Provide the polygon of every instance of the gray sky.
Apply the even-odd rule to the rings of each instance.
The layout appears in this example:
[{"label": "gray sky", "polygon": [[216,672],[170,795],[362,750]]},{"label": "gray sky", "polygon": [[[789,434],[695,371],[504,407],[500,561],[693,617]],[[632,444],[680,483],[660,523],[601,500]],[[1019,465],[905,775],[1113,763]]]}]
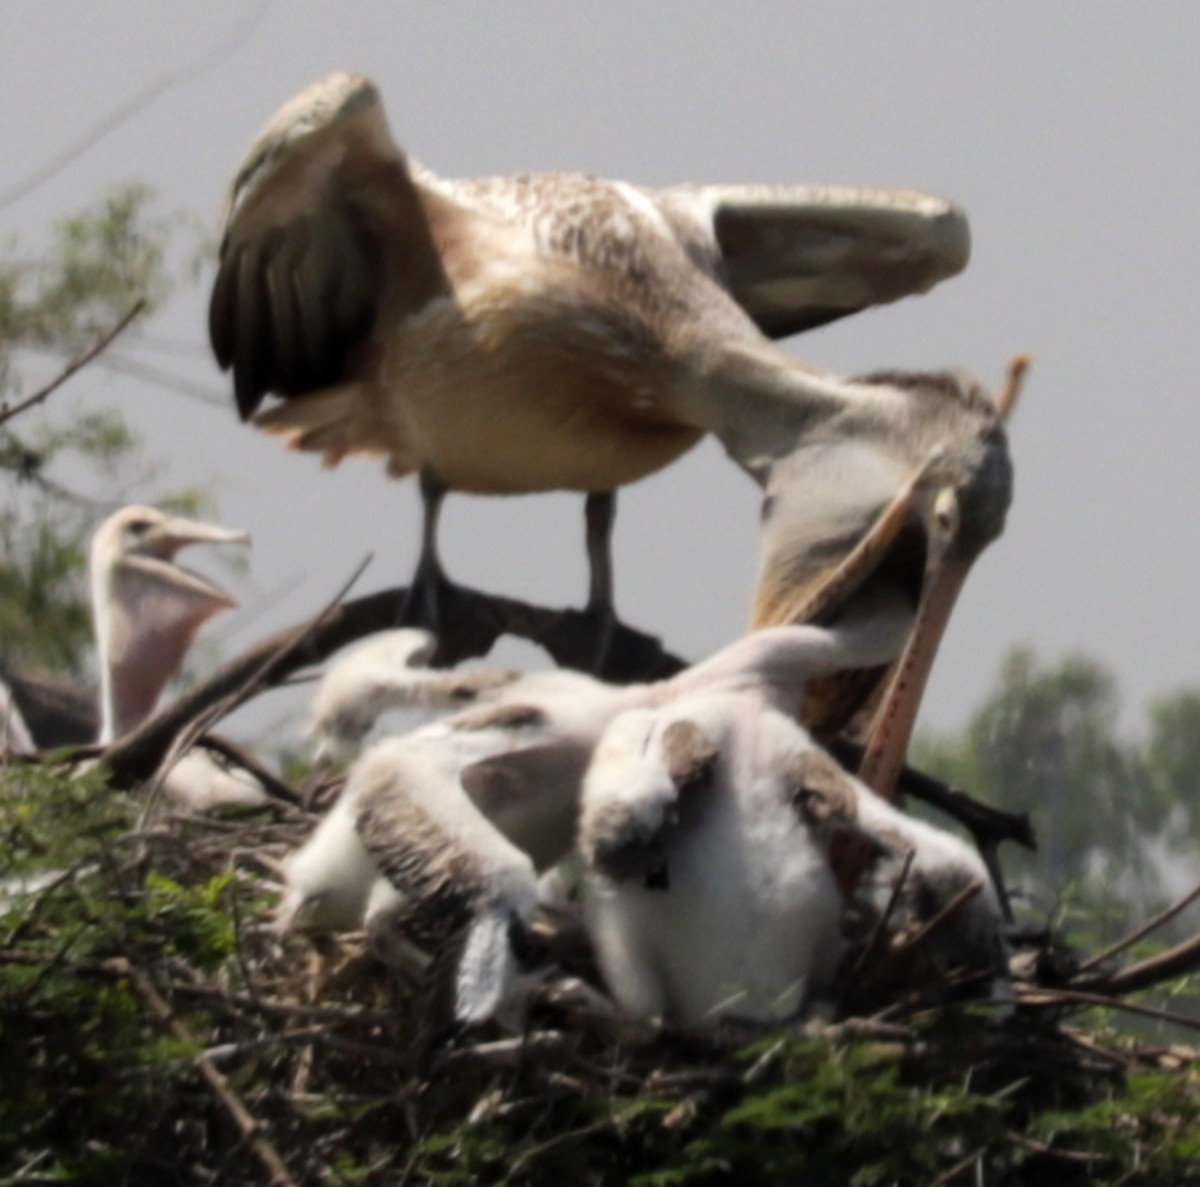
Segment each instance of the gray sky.
[{"label": "gray sky", "polygon": [[[972,574],[934,674],[922,721],[953,727],[983,698],[1010,643],[1033,642],[1047,659],[1081,648],[1112,666],[1132,710],[1150,696],[1200,682],[1200,646],[1189,623],[1200,582],[1195,542],[1200,334],[1194,309],[1200,247],[1197,53],[1200,8],[1187,0],[1158,3],[777,2],[420,4],[274,1],[233,48],[165,92],[29,194],[0,206],[4,229],[33,238],[48,221],[91,203],[115,183],[138,178],[157,189],[163,210],[186,210],[214,230],[223,191],[250,140],[286,98],[332,69],[357,69],[379,82],[397,138],[419,160],[447,176],[568,168],[655,185],[685,181],[846,182],[919,187],[956,198],[970,214],[975,249],[967,273],[930,294],[792,340],[792,349],[837,372],[963,364],[994,387],[1014,352],[1036,358],[1011,434],[1018,480],[1007,530]],[[417,549],[416,485],[386,481],[378,464],[353,459],[332,473],[238,423],[231,406],[209,406],[160,387],[93,369],[54,399],[54,411],[119,403],[177,484],[199,480],[216,491],[222,521],[251,530],[255,541],[240,611],[219,628],[229,652],[321,606],[368,551],[376,556],[357,593],[407,581]],[[0,108],[6,113],[0,194],[8,193],[157,80],[193,66],[251,18],[255,5],[218,0],[193,5],[92,0],[87,5],[8,0],[0,16]],[[617,531],[617,600],[624,617],[697,658],[739,634],[746,620],[757,555],[757,489],[709,444],[666,472],[622,493]],[[452,576],[550,605],[581,602],[585,586],[580,499],[564,496],[449,500],[442,549]],[[206,355],[207,273],[121,351],[223,394],[228,387]]]}]

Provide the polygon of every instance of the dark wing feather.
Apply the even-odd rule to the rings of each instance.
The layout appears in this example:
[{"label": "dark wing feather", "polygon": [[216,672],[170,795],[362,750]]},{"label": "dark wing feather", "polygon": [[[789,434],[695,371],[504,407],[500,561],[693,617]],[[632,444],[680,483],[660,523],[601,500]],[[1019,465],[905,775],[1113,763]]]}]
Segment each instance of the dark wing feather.
[{"label": "dark wing feather", "polygon": [[364,80],[342,75],[318,84],[289,104],[254,145],[232,188],[209,312],[210,339],[219,365],[232,369],[239,413],[248,420],[269,392],[286,397],[300,396],[354,378],[362,343],[373,333],[382,306],[401,318],[446,289],[426,211],[401,152],[388,131],[375,89]]}]

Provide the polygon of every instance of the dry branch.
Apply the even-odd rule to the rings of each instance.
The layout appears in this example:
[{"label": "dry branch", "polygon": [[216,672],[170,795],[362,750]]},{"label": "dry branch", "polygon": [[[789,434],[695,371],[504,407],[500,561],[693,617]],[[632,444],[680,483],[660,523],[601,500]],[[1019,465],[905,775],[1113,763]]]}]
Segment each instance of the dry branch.
[{"label": "dry branch", "polygon": [[1126,967],[1111,975],[1086,979],[1077,983],[1081,989],[1108,996],[1118,996],[1148,989],[1172,979],[1200,971],[1200,933],[1163,952]]},{"label": "dry branch", "polygon": [[1088,959],[1079,966],[1077,972],[1081,974],[1088,972],[1137,943],[1178,915],[1200,896],[1200,882],[1194,888],[1134,931]]},{"label": "dry branch", "polygon": [[106,349],[136,318],[145,309],[146,301],[140,297],[129,310],[109,329],[79,355],[70,361],[56,377],[29,397],[10,408],[0,408],[0,426],[18,415],[39,404]]},{"label": "dry branch", "polygon": [[[218,1099],[270,1176],[270,1183],[279,1187],[298,1187],[274,1146],[260,1133],[261,1127],[206,1054],[202,1051],[193,1058],[194,1065],[208,1087]],[[129,981],[135,992],[157,1021],[168,1028],[174,1036],[189,1047],[198,1049],[201,1045],[158,992],[146,976],[124,957],[118,957],[105,962],[108,974]]]},{"label": "dry branch", "polygon": [[[259,690],[276,686],[298,671],[320,663],[347,644],[394,626],[406,592],[403,588],[383,591],[346,602],[305,623],[277,632],[226,664],[135,730],[104,750],[103,757],[115,787],[131,787],[151,776],[176,738],[197,719],[251,684]],[[511,634],[542,645],[557,663],[571,667],[587,667],[595,652],[594,621],[574,610],[552,610],[512,599],[459,588],[447,600],[442,662],[449,664],[486,654],[502,634]],[[619,625],[608,653],[605,677],[621,681],[658,679],[682,669],[684,662],[664,651],[657,639]]]}]

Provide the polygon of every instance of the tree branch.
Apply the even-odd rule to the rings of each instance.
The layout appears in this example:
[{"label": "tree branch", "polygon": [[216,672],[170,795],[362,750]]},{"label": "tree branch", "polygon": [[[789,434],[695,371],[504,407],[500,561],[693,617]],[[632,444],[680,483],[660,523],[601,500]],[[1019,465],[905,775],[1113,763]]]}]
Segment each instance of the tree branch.
[{"label": "tree branch", "polygon": [[200,1049],[201,1045],[145,975],[125,957],[115,957],[103,965],[111,975],[128,980],[137,995],[157,1021],[166,1026],[177,1039],[200,1052],[193,1057],[193,1063],[208,1088],[216,1096],[270,1176],[270,1183],[279,1187],[298,1187],[276,1149],[261,1133],[261,1126],[205,1053]]},{"label": "tree branch", "polygon": [[[273,634],[222,667],[139,727],[104,750],[101,756],[114,786],[128,788],[151,776],[179,733],[227,698],[235,697],[250,684],[259,690],[276,686],[300,669],[320,663],[346,645],[374,633],[394,627],[406,590],[391,589],[346,602],[294,627]],[[547,609],[513,599],[455,587],[442,606],[445,626],[439,645],[439,662],[448,665],[487,654],[499,637],[507,633],[540,644],[561,667],[588,668],[595,655],[594,620],[580,611]],[[646,681],[667,677],[687,665],[666,651],[656,639],[618,623],[602,675],[617,682]]]},{"label": "tree branch", "polygon": [[54,379],[31,396],[12,407],[0,409],[0,426],[43,401],[76,373],[98,356],[131,324],[146,306],[146,298],[139,298],[129,310],[108,330],[81,354],[70,361]]},{"label": "tree branch", "polygon": [[1170,949],[1128,966],[1111,975],[1087,979],[1076,983],[1079,989],[1107,996],[1118,996],[1151,988],[1167,980],[1193,973],[1200,969],[1200,933]]}]

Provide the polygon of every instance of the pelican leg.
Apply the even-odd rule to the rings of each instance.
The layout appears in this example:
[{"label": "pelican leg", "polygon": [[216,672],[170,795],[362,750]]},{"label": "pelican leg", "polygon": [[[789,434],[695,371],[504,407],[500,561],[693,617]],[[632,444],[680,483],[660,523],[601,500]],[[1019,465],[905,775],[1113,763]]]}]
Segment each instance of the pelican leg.
[{"label": "pelican leg", "polygon": [[589,564],[589,594],[584,613],[597,623],[597,641],[593,670],[600,673],[608,657],[618,620],[615,610],[613,588],[612,535],[616,514],[616,491],[588,493],[585,504],[586,547]]},{"label": "pelican leg", "polygon": [[398,626],[425,626],[435,635],[439,635],[445,611],[445,594],[452,584],[445,575],[438,553],[437,542],[437,528],[442,505],[448,489],[438,476],[427,467],[423,467],[418,478],[424,514],[421,549],[416,568],[399,611]]}]

